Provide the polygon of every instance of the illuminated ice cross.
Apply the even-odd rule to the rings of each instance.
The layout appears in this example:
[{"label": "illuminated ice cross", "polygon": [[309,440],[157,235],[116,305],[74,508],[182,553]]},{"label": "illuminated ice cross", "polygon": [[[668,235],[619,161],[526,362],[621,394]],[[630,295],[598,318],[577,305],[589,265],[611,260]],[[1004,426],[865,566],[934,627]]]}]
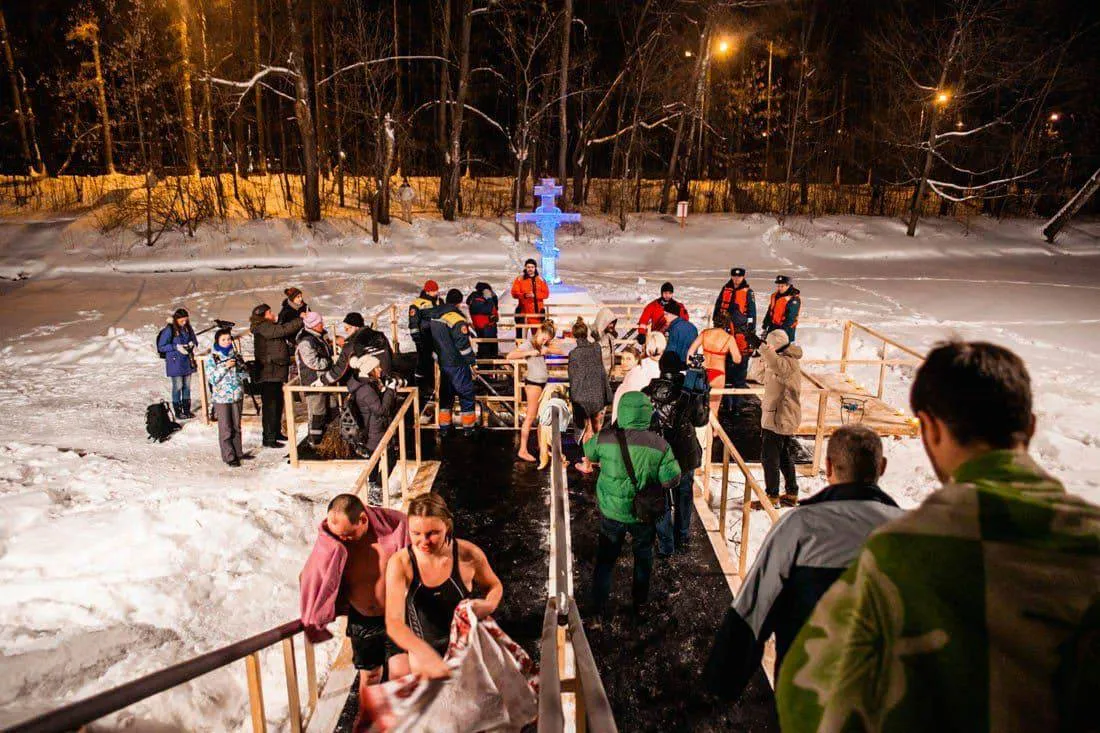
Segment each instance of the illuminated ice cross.
[{"label": "illuminated ice cross", "polygon": [[564,213],[555,205],[555,199],[563,193],[563,188],[557,184],[554,178],[543,178],[533,192],[541,199],[541,203],[534,212],[516,213],[516,221],[520,223],[534,223],[540,228],[540,235],[536,242],[536,246],[541,256],[542,261],[541,274],[548,284],[556,284],[562,282],[557,274],[556,266],[560,251],[556,246],[556,230],[563,223],[575,223],[581,220],[580,213]]}]

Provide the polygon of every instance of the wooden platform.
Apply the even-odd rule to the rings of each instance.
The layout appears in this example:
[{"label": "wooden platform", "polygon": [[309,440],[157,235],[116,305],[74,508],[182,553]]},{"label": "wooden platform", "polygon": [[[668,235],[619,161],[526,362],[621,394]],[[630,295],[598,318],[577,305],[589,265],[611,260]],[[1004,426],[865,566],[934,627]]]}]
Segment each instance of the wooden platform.
[{"label": "wooden platform", "polygon": [[[847,375],[836,372],[822,372],[814,371],[803,377],[802,400],[802,423],[797,434],[810,437],[816,434],[817,428],[820,387],[831,391],[827,404],[825,416],[825,434],[829,435],[841,425],[859,423],[874,429],[880,436],[917,437],[918,425],[915,419],[869,393]],[[862,420],[857,412],[842,412],[841,397],[862,401]]]}]

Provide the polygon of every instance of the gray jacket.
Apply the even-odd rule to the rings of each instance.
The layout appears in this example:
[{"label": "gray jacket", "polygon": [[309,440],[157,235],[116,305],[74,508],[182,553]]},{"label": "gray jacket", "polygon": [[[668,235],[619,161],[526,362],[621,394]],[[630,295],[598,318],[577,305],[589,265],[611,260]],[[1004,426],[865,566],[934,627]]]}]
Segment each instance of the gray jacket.
[{"label": "gray jacket", "polygon": [[591,341],[584,341],[577,344],[568,356],[568,374],[571,400],[591,416],[611,403],[612,397],[609,381],[602,362],[600,345]]},{"label": "gray jacket", "polygon": [[777,353],[766,341],[759,346],[759,352],[765,364],[761,422],[761,427],[781,435],[795,435],[801,423],[801,387],[802,379],[799,361],[804,353],[798,344],[791,344]]},{"label": "gray jacket", "polygon": [[614,337],[610,334],[604,332],[610,323],[618,319],[611,309],[605,307],[598,310],[593,326],[593,336],[600,349],[605,373],[609,378],[614,364]]}]

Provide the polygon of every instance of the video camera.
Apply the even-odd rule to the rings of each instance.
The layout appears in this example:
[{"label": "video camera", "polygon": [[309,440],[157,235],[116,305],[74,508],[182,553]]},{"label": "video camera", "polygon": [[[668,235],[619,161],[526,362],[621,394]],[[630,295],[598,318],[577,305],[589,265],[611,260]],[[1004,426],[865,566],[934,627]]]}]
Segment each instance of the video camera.
[{"label": "video camera", "polygon": [[684,391],[702,394],[709,393],[710,387],[706,374],[704,365],[705,361],[705,355],[698,353],[689,357],[688,362],[688,367],[685,373],[683,387]]}]

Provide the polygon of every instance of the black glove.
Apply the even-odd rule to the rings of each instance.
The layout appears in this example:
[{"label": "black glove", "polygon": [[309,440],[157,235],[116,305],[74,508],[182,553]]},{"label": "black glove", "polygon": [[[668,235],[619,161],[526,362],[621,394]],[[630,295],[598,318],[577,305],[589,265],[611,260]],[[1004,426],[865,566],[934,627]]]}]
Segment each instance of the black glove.
[{"label": "black glove", "polygon": [[752,351],[756,351],[763,341],[763,340],[752,331],[746,331],[744,335],[746,344]]},{"label": "black glove", "polygon": [[644,346],[646,341],[646,333],[639,331],[636,336],[635,339],[638,344]]}]

